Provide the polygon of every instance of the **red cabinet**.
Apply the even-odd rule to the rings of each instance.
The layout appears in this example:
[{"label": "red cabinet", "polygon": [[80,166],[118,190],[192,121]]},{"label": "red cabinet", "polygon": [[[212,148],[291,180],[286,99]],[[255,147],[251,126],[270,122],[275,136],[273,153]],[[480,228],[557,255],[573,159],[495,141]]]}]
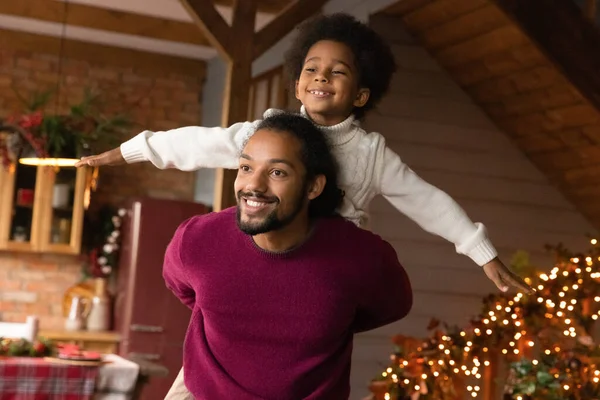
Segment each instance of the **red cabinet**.
[{"label": "red cabinet", "polygon": [[115,306],[115,328],[122,338],[119,349],[121,356],[136,355],[165,366],[169,369],[169,375],[164,378],[151,378],[150,383],[144,387],[142,398],[146,400],[163,400],[166,394],[182,365],[183,342],[191,313],[166,287],[162,275],[162,269],[165,250],[178,226],[187,219],[193,216],[209,212],[209,208],[199,203],[144,198],[133,200],[126,208],[127,214],[123,220],[121,250]]}]

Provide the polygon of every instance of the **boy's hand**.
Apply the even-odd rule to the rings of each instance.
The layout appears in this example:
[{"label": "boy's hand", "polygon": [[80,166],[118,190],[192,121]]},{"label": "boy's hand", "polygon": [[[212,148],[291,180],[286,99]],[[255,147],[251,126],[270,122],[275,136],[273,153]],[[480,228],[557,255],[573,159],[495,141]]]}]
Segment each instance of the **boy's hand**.
[{"label": "boy's hand", "polygon": [[525,282],[520,277],[515,274],[497,258],[496,258],[483,266],[484,271],[490,280],[492,280],[499,290],[506,293],[510,286],[514,287],[526,294],[532,294],[536,292]]},{"label": "boy's hand", "polygon": [[76,167],[88,166],[92,167],[107,166],[113,166],[125,164],[125,160],[122,155],[120,148],[116,148],[109,151],[96,155],[80,158],[82,159],[75,164]]}]

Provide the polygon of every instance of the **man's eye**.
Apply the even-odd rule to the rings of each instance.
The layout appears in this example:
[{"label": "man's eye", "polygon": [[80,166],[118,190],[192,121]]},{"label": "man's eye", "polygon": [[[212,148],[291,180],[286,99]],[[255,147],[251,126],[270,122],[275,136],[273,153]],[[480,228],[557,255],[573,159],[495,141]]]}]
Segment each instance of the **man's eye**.
[{"label": "man's eye", "polygon": [[272,173],[274,176],[280,177],[285,176],[285,172],[280,170],[273,170]]},{"label": "man's eye", "polygon": [[240,166],[240,170],[246,172],[247,172],[251,169],[247,166],[245,165],[241,165],[243,166]]}]

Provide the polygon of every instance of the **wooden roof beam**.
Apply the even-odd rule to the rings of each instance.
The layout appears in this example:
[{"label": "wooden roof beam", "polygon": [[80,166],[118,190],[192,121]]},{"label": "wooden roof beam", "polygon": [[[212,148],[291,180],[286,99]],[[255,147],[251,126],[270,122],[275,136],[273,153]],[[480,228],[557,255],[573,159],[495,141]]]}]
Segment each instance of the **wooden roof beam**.
[{"label": "wooden roof beam", "polygon": [[229,52],[231,39],[231,28],[221,15],[216,9],[212,1],[206,0],[179,0],[186,9],[204,35],[209,41],[219,52],[223,57],[230,58]]},{"label": "wooden roof beam", "polygon": [[[198,31],[194,23],[183,22],[131,13],[74,3],[68,3],[66,24],[70,25],[107,31],[123,34],[135,35],[153,39],[158,39],[206,46],[210,45],[208,39]],[[34,19],[63,24],[65,16],[65,4],[58,1],[40,0],[20,0],[18,1],[0,1],[0,14]]]}]

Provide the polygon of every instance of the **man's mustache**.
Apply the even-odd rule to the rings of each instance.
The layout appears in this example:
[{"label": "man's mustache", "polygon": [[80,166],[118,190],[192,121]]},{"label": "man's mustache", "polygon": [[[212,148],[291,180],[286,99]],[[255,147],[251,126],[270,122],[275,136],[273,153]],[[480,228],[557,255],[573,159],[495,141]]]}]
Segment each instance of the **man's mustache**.
[{"label": "man's mustache", "polygon": [[248,198],[253,198],[258,200],[262,200],[265,202],[279,202],[278,198],[274,196],[266,196],[263,194],[264,193],[251,191],[252,192],[245,192],[239,191],[238,190],[237,195],[238,200],[240,200],[245,197]]}]

